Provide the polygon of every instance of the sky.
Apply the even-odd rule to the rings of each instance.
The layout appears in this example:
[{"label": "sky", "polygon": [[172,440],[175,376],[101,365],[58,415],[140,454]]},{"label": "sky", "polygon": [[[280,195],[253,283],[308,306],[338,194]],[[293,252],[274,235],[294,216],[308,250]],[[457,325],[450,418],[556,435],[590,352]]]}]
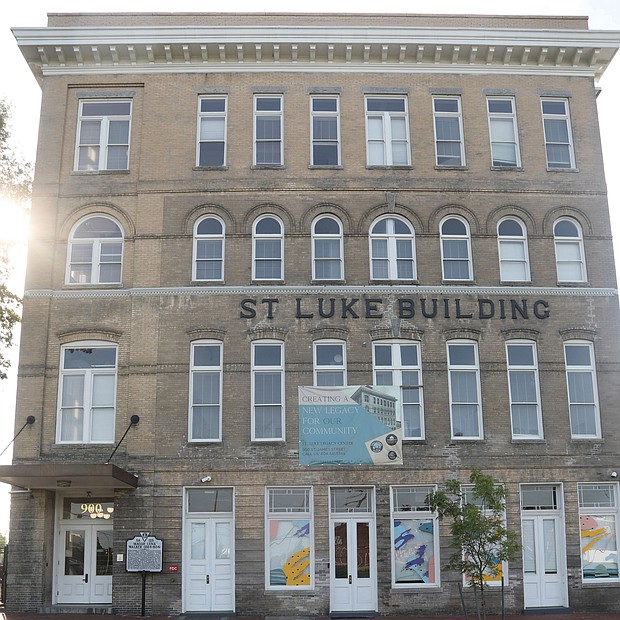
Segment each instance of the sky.
[{"label": "sky", "polygon": [[[13,105],[11,145],[15,150],[33,162],[35,158],[41,92],[38,85],[20,52],[11,31],[10,27],[43,27],[47,25],[47,13],[104,11],[109,12],[170,12],[171,7],[177,12],[214,12],[220,10],[222,3],[210,3],[203,0],[132,0],[108,0],[104,3],[86,3],[82,0],[5,0],[0,13],[0,96]],[[224,4],[226,12],[295,12],[394,13],[552,15],[571,15],[588,16],[590,30],[616,30],[620,40],[620,3],[616,0],[520,0],[510,5],[492,0],[436,0],[429,2],[414,0],[385,0],[380,4],[366,0],[318,0],[294,5],[284,0],[261,0],[258,11],[256,1],[228,0]],[[620,50],[598,84],[603,89],[598,99],[598,105],[615,248],[616,264],[620,264],[620,118],[618,111],[620,99]],[[11,357],[14,361],[7,380],[0,382],[0,453],[13,438],[17,363],[17,347],[13,347]],[[8,212],[5,205],[0,205],[0,220],[17,240],[11,284],[16,292],[23,290],[24,267],[27,223],[24,218],[15,216],[15,208]],[[9,486],[0,483],[0,533],[9,534]],[[10,464],[12,452],[10,447],[0,458],[0,464]]]}]

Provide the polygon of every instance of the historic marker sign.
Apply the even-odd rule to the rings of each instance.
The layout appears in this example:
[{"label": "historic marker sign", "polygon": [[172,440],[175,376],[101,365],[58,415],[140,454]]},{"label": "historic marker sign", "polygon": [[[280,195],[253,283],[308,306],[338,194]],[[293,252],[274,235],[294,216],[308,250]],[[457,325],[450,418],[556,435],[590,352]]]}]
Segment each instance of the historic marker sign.
[{"label": "historic marker sign", "polygon": [[151,536],[149,532],[141,532],[140,535],[128,540],[126,546],[126,572],[163,572],[163,541]]}]

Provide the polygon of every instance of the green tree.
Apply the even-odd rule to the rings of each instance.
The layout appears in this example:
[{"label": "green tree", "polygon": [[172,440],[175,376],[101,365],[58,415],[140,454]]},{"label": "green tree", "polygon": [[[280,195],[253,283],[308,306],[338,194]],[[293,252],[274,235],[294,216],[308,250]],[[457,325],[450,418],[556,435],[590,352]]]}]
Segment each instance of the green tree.
[{"label": "green tree", "polygon": [[[0,100],[0,197],[3,207],[23,209],[25,204],[30,198],[32,186],[32,165],[21,158],[11,147],[9,143],[10,133],[9,127],[11,115],[10,105],[4,100]],[[15,324],[21,319],[18,312],[21,304],[20,298],[8,288],[7,281],[10,270],[10,243],[5,241],[0,243],[0,379],[5,379],[10,363],[4,352],[13,342],[13,331]]]},{"label": "green tree", "polygon": [[445,489],[429,494],[427,501],[430,508],[436,511],[440,520],[446,518],[451,519],[450,528],[454,550],[444,567],[465,575],[474,592],[478,618],[486,616],[484,595],[490,577],[497,577],[501,575],[502,563],[515,559],[520,549],[517,534],[505,528],[505,488],[492,477],[476,469],[471,474],[469,479],[470,487],[465,489],[458,480],[450,480],[446,482]]}]

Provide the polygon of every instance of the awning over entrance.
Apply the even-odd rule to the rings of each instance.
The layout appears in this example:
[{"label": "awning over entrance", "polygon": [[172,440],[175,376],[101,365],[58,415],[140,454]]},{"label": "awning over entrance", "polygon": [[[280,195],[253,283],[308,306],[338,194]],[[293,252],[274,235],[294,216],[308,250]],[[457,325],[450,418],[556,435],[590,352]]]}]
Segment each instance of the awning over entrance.
[{"label": "awning over entrance", "polygon": [[28,489],[44,489],[53,490],[69,488],[73,489],[124,488],[136,488],[138,480],[137,476],[113,464],[65,464],[42,463],[38,464],[24,464],[4,465],[0,466],[0,482]]}]

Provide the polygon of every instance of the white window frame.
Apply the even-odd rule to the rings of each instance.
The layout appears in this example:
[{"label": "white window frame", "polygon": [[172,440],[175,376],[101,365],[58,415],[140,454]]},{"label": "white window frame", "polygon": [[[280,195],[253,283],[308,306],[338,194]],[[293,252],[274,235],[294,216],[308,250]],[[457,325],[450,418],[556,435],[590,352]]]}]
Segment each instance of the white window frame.
[{"label": "white window frame", "polygon": [[[370,227],[369,240],[370,270],[370,279],[378,281],[394,280],[411,281],[417,280],[417,269],[415,235],[414,227],[403,218],[392,215],[385,215],[376,219]],[[410,243],[412,257],[399,258],[399,244],[402,240]],[[399,264],[405,261],[409,263],[412,273],[411,277],[399,278],[398,271]],[[373,242],[385,240],[386,256],[377,257]],[[375,264],[379,262],[387,264],[387,277],[385,278],[375,275]],[[399,222],[409,228],[409,234],[395,233],[395,222]],[[379,233],[373,232],[376,226],[382,222],[386,222],[386,233]]]},{"label": "white window frame", "polygon": [[[447,354],[448,376],[449,399],[450,413],[451,437],[454,440],[481,440],[484,438],[483,431],[483,420],[481,391],[479,358],[478,351],[478,342],[464,339],[455,339],[447,341],[446,346]],[[475,405],[476,409],[476,417],[475,421],[478,427],[478,434],[465,435],[461,432],[456,433],[454,419],[455,419],[454,408],[460,405]],[[455,400],[455,396],[452,385],[453,379],[460,373],[475,374],[476,403],[463,400]],[[452,363],[450,353],[452,347],[471,347],[474,353],[474,360],[473,364],[464,364]]]},{"label": "white window frame", "polygon": [[[402,418],[401,422],[403,435],[403,440],[425,440],[424,405],[421,357],[421,347],[419,341],[405,340],[378,340],[373,343],[373,363],[374,385],[395,385],[401,387],[401,398]],[[411,425],[406,423],[405,412],[407,405],[417,405],[419,409],[419,418],[420,428],[418,434],[410,432]],[[414,347],[416,352],[416,364],[406,365],[402,359],[402,346]],[[390,365],[380,365],[377,359],[377,347],[390,347]],[[415,373],[418,377],[415,385],[406,379],[407,375]],[[405,402],[410,400],[408,392],[412,392],[411,397],[417,391],[417,401]]]},{"label": "white window frame", "polygon": [[[473,262],[472,257],[471,234],[469,223],[463,218],[457,215],[449,215],[442,219],[439,226],[440,236],[440,243],[442,267],[442,279],[445,281],[473,281]],[[451,278],[447,277],[446,268],[449,263],[454,262],[463,262],[467,262],[468,272],[468,277],[464,278]],[[446,256],[445,247],[446,243],[464,241],[466,241],[467,257],[455,257]],[[443,232],[443,226],[450,220],[456,220],[460,222],[465,226],[465,235],[447,234]]]},{"label": "white window frame", "polygon": [[[223,343],[217,340],[208,339],[204,340],[199,340],[191,342],[190,359],[189,411],[188,414],[188,437],[189,442],[221,442],[222,438],[222,406],[223,384]],[[218,431],[215,436],[207,437],[194,437],[194,407],[204,406],[207,405],[217,407],[217,421]],[[217,375],[218,379],[218,391],[216,403],[194,403],[194,386],[197,376],[205,374]],[[210,347],[217,348],[218,352],[218,364],[198,365],[195,361],[195,352],[198,347]]]},{"label": "white window frame", "polygon": [[[552,170],[574,170],[576,167],[572,132],[570,116],[569,98],[547,97],[541,97],[541,108],[547,165],[547,169]],[[565,141],[554,141],[549,134],[546,121],[560,121],[564,123],[567,136]],[[554,146],[563,147],[567,150],[568,158],[568,162],[565,163],[551,160],[550,151]],[[545,111],[545,104],[555,105],[562,104],[564,111],[561,113],[549,112],[549,105]]]},{"label": "white window frame", "polygon": [[[347,350],[346,341],[337,339],[321,339],[313,341],[313,378],[314,386],[329,387],[339,387],[347,385]],[[318,364],[318,351],[321,346],[335,346],[341,346],[341,358],[340,363],[328,364]],[[330,383],[326,384],[319,382],[319,377],[327,373],[342,372],[342,383],[334,385]],[[335,357],[334,362],[338,361]]]},{"label": "white window frame", "polygon": [[[517,122],[515,107],[515,98],[512,96],[487,96],[487,106],[491,155],[491,164],[493,168],[506,169],[521,168],[521,163]],[[502,162],[500,158],[495,156],[495,147],[502,148],[512,144],[514,150],[515,162],[511,163]],[[511,123],[514,140],[501,139],[504,136],[497,136],[497,132],[494,132],[494,120],[503,124]],[[509,102],[510,106],[510,112],[491,111],[492,102]]]},{"label": "white window frame", "polygon": [[[437,485],[395,485],[390,487],[390,518],[391,556],[391,587],[395,589],[411,589],[422,590],[431,588],[435,589],[441,585],[439,520],[436,512],[430,510],[424,499],[431,493],[437,491]],[[408,541],[416,541],[416,536],[400,541],[395,538],[395,525],[396,521],[417,521],[432,522],[433,550],[435,581],[421,582],[396,582],[396,570],[397,550],[402,555],[402,549],[406,546]],[[399,506],[397,498],[399,491],[409,492],[417,500],[413,505]],[[424,545],[419,545],[415,557],[419,557],[419,548]],[[409,527],[404,531],[409,535]],[[395,548],[399,543],[399,550]]]},{"label": "white window frame", "polygon": [[[341,166],[341,147],[340,124],[340,99],[339,95],[332,94],[330,95],[327,94],[323,95],[312,95],[310,98],[310,118],[311,146],[310,158],[311,166],[318,167],[337,167]],[[315,120],[319,121],[322,119],[335,119],[336,127],[336,138],[331,138],[317,137],[315,134]],[[323,145],[336,147],[336,162],[332,163],[318,163],[315,148]],[[335,101],[335,110],[315,110],[315,101]]]},{"label": "white window frame", "polygon": [[[473,496],[474,485],[466,484],[461,485],[462,499],[466,504],[476,504],[481,510],[483,516],[489,517],[493,516],[493,512],[489,509],[485,509],[481,501]],[[509,584],[509,563],[505,560],[502,564],[502,571],[503,579],[495,580],[485,580],[486,586],[493,588],[497,587],[502,588],[502,583],[507,587]],[[506,509],[506,503],[504,499],[504,508],[502,512],[501,519],[503,527],[507,526]],[[468,587],[471,585],[467,578],[467,575],[463,574],[463,587]],[[502,483],[494,485],[496,487],[504,486]]]},{"label": "white window frame", "polygon": [[[340,281],[344,280],[343,239],[343,228],[340,219],[333,215],[329,214],[322,214],[316,217],[312,223],[312,274],[313,280],[325,281],[328,280]],[[330,278],[317,276],[317,268],[322,261],[329,262],[338,262],[339,268],[339,274],[335,277]],[[318,256],[317,247],[320,241],[330,241],[338,243],[338,257],[322,257]],[[338,233],[316,233],[316,224],[325,219],[329,219],[336,223],[338,227]]]},{"label": "white window frame", "polygon": [[[404,95],[369,95],[365,97],[366,148],[368,167],[402,167],[411,165],[410,135],[408,117],[408,97]],[[403,101],[403,110],[369,110],[369,101]],[[392,122],[399,119],[404,120],[405,139],[401,139],[394,135],[392,129]],[[375,138],[371,139],[370,126],[371,119],[379,119],[382,125],[381,138]],[[381,163],[371,161],[371,147],[373,143],[382,145],[383,154]],[[396,144],[404,144],[406,156],[406,161],[396,161]]]},{"label": "white window frame", "polygon": [[[283,342],[278,340],[266,339],[262,339],[251,342],[251,408],[252,412],[251,419],[251,437],[253,442],[281,442],[285,441],[285,361],[284,357],[285,351]],[[281,428],[279,436],[258,436],[256,428],[257,410],[258,406],[271,406],[280,407],[280,424]],[[280,387],[279,402],[267,403],[256,403],[256,378],[260,373],[267,374],[279,374],[280,378]],[[255,353],[257,348],[263,346],[277,346],[280,350],[280,363],[271,365],[256,365],[255,360]]]},{"label": "white window frame", "polygon": [[[278,217],[272,214],[263,214],[254,221],[253,228],[253,236],[252,249],[253,253],[252,260],[252,276],[253,280],[262,281],[284,281],[284,226],[282,220]],[[258,257],[257,245],[260,240],[267,240],[278,241],[279,245],[280,256],[268,257]],[[280,277],[266,278],[258,277],[258,264],[262,261],[275,261],[279,262],[280,268]],[[274,233],[257,233],[257,228],[260,222],[270,218],[274,220],[280,225],[280,231],[278,234]]]},{"label": "white window frame", "polygon": [[[313,489],[309,486],[302,487],[266,487],[265,492],[265,589],[273,591],[287,591],[292,592],[313,590],[315,585],[314,523],[313,498]],[[273,522],[286,521],[306,521],[310,524],[308,530],[309,546],[308,561],[309,583],[304,585],[285,584],[271,585],[270,548],[270,534]],[[275,492],[283,495],[301,493],[306,496],[305,507],[298,507],[292,503],[287,508],[273,507],[273,499]],[[290,554],[296,563],[306,562],[306,556],[298,557],[299,552],[295,552],[295,548],[291,544]],[[293,541],[299,538],[296,533],[291,533],[286,539]]]},{"label": "white window frame", "polygon": [[[79,341],[65,344],[61,347],[60,356],[58,389],[57,408],[56,443],[63,444],[83,445],[88,444],[115,444],[116,399],[118,364],[118,347],[115,343],[100,341]],[[109,349],[114,351],[115,366],[108,366],[97,368],[65,368],[65,352],[69,350],[80,350],[82,349]],[[92,439],[93,425],[93,416],[95,408],[104,409],[113,409],[112,420],[112,425],[107,440],[96,440]],[[75,439],[63,439],[63,409],[82,409],[82,427],[81,438]],[[70,377],[84,377],[81,391],[82,403],[81,408],[77,402],[71,407],[63,404],[63,395],[65,383]],[[98,405],[94,397],[94,385],[97,377],[113,377],[113,392],[110,398],[112,405]]]},{"label": "white window frame", "polygon": [[[597,439],[601,438],[600,414],[595,357],[595,353],[593,343],[585,340],[576,340],[568,340],[564,342],[564,348],[569,418],[572,438],[581,439]],[[571,392],[570,378],[572,374],[589,375],[590,379],[593,398],[592,402],[573,402]],[[574,430],[573,408],[577,407],[580,405],[586,405],[593,408],[594,419],[589,422],[594,424],[594,432],[588,433],[579,433]],[[571,347],[584,347],[588,349],[589,355],[589,364],[568,364],[568,349]]]},{"label": "white window frame", "polygon": [[[283,150],[284,138],[283,107],[283,94],[260,93],[254,95],[254,113],[253,134],[254,138],[253,157],[253,165],[259,167],[284,167],[284,154]],[[279,133],[279,138],[259,138],[258,133],[258,119],[262,117],[273,117],[278,119]],[[279,145],[279,161],[275,162],[259,161],[258,152],[258,144],[269,142]],[[259,100],[270,99],[279,100],[279,110],[259,110]]]},{"label": "white window frame", "polygon": [[[220,282],[224,282],[225,252],[225,240],[226,230],[224,221],[216,215],[208,214],[198,219],[194,225],[193,246],[192,277],[193,281]],[[209,263],[219,263],[220,277],[208,278],[198,278],[198,265],[200,262]],[[208,258],[199,258],[199,247],[202,243],[207,244],[211,243],[218,244],[220,248],[220,257]],[[221,233],[199,233],[199,229],[202,223],[208,220],[213,220],[221,226]]]},{"label": "white window frame", "polygon": [[[196,148],[196,166],[207,168],[222,168],[227,166],[227,133],[228,111],[228,99],[227,95],[222,94],[200,95],[198,101],[197,135]],[[201,163],[201,150],[202,145],[213,144],[222,144],[222,162],[215,164]],[[210,124],[210,120],[214,124],[219,124],[223,119],[223,135],[217,138],[211,137],[202,139],[202,128],[203,124]],[[223,101],[223,110],[206,111],[202,111],[202,101]]]},{"label": "white window frame", "polygon": [[[511,216],[503,218],[498,222],[497,229],[498,254],[499,258],[500,278],[501,282],[527,282],[531,281],[527,233],[527,228],[520,219]],[[518,225],[521,229],[521,235],[511,234],[502,234],[500,230],[503,224],[509,222]],[[523,272],[523,278],[509,278],[507,272],[510,266],[518,266]],[[509,255],[512,253],[508,250],[512,247],[520,247],[522,258]]]},{"label": "white window frame", "polygon": [[[466,166],[463,124],[461,96],[435,96],[432,98],[433,114],[433,122],[435,145],[436,163],[436,167],[441,168],[461,168]],[[442,118],[453,118],[458,120],[459,135],[458,139],[440,139],[437,130],[437,121]],[[441,155],[439,147],[441,143],[455,143],[459,145],[459,159],[458,163],[443,163],[441,159],[453,159],[455,156],[449,156]],[[455,101],[457,104],[457,111],[437,110],[436,103],[441,101]]]},{"label": "white window frame", "polygon": [[[523,339],[514,339],[506,341],[506,354],[508,382],[508,388],[510,404],[510,415],[512,435],[513,439],[543,439],[542,414],[539,381],[539,375],[536,342]],[[521,405],[535,405],[536,409],[536,424],[537,428],[536,433],[519,433],[515,432],[515,409]],[[513,386],[512,379],[517,380],[518,375],[532,375],[534,380],[535,400],[534,402],[529,401],[525,402],[518,401],[513,391]],[[523,348],[527,347],[531,350],[532,360],[532,364],[517,364],[511,363],[510,356],[510,347],[519,347]]]},{"label": "white window frame", "polygon": [[[82,172],[115,171],[124,171],[129,170],[130,158],[132,99],[113,98],[109,99],[80,99],[79,104],[74,163],[74,170]],[[84,106],[91,104],[120,104],[129,104],[129,114],[84,114]],[[124,122],[128,122],[127,137],[127,143],[110,144],[111,134],[110,127],[113,122]],[[111,147],[126,147],[126,165],[122,167],[108,167],[108,156]],[[98,141],[81,143],[84,124],[90,121],[100,122]],[[90,147],[98,150],[96,166],[80,165],[80,149]]]},{"label": "white window frame", "polygon": [[[72,286],[100,284],[107,285],[122,284],[123,255],[124,251],[124,235],[123,228],[117,220],[105,214],[97,213],[80,219],[72,228],[69,237],[65,278],[65,283]],[[102,236],[76,237],[78,230],[89,221],[97,218],[106,219],[118,228],[119,235],[112,237]],[[72,281],[72,265],[90,265],[90,274],[86,281]],[[117,280],[102,280],[102,267],[113,264],[118,265],[119,276]],[[85,248],[90,246],[90,256],[88,260],[74,260],[74,251],[81,247]],[[120,244],[120,253],[106,253],[106,247]],[[105,260],[106,256],[108,259],[116,257],[116,260]]]},{"label": "white window frame", "polygon": [[[584,586],[593,586],[599,584],[616,584],[620,582],[620,576],[606,577],[599,571],[595,571],[593,578],[584,578],[584,552],[592,549],[600,538],[604,537],[606,533],[610,533],[615,537],[616,549],[592,550],[593,557],[591,564],[598,564],[599,558],[604,557],[610,552],[615,553],[618,559],[618,547],[620,539],[620,511],[619,507],[620,489],[617,482],[605,483],[578,483],[578,493],[580,524],[580,539],[581,581]],[[607,491],[609,498],[608,504],[593,503],[584,501],[587,490]],[[614,521],[614,526],[601,526],[600,520]],[[583,533],[591,531],[591,535]]]},{"label": "white window frame", "polygon": [[[554,244],[556,260],[556,269],[558,282],[587,282],[587,274],[585,258],[582,228],[578,222],[572,218],[564,217],[555,221],[553,226],[554,238]],[[561,277],[561,271],[563,266],[568,264],[578,265],[581,274],[578,279]],[[576,236],[568,236],[556,234],[556,227],[563,222],[567,222],[575,227],[577,234]],[[570,259],[562,258],[563,249],[572,247],[576,256]]]}]

